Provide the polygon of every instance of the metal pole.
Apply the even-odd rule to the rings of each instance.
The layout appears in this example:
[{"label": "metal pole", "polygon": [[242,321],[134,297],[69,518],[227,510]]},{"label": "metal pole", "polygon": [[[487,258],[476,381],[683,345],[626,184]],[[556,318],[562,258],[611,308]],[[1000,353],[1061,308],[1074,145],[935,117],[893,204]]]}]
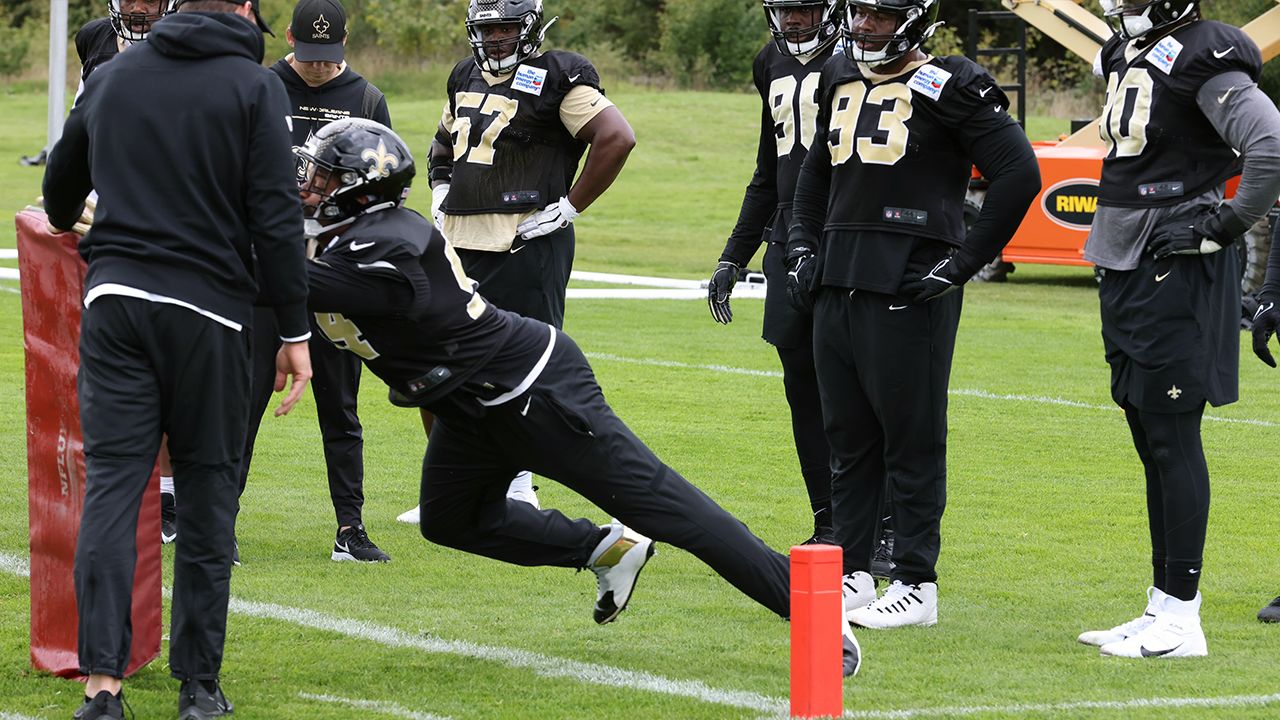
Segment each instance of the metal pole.
[{"label": "metal pole", "polygon": [[51,0],[48,99],[47,132],[47,143],[46,151],[51,149],[61,136],[64,119],[67,69],[66,64],[67,46],[68,0]]}]

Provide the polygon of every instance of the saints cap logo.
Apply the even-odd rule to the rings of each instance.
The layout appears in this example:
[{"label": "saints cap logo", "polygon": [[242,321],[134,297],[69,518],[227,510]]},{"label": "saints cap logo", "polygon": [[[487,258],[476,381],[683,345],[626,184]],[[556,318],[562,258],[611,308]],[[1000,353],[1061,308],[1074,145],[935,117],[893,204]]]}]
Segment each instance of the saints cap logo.
[{"label": "saints cap logo", "polygon": [[363,151],[361,155],[361,159],[370,161],[369,174],[371,175],[375,174],[380,177],[385,177],[389,175],[390,170],[398,167],[398,159],[393,155],[386,152],[384,141],[380,140],[376,149],[371,148]]},{"label": "saints cap logo", "polygon": [[330,24],[324,17],[322,13],[313,24],[313,27],[317,35],[321,35],[327,37],[326,33],[330,26]]}]

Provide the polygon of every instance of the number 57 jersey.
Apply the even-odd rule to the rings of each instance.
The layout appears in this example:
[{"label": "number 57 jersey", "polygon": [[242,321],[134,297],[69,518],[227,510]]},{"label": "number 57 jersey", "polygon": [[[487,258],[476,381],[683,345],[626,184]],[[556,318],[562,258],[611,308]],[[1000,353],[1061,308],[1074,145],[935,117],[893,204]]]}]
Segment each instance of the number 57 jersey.
[{"label": "number 57 jersey", "polygon": [[819,92],[818,138],[814,142],[825,141],[832,165],[826,230],[906,234],[960,245],[966,236],[963,214],[964,200],[972,168],[970,149],[975,139],[1016,122],[1007,114],[1008,100],[988,72],[964,57],[933,58],[909,65],[900,74],[884,77],[842,55],[835,55],[824,65]]},{"label": "number 57 jersey", "polygon": [[[1203,194],[1238,171],[1237,155],[1200,110],[1196,99],[1202,85],[1212,77],[1228,72],[1242,72],[1256,83],[1261,71],[1261,56],[1255,43],[1238,28],[1211,21],[1194,21],[1143,47],[1115,36],[1101,48],[1099,60],[1107,85],[1107,100],[1099,130],[1109,152],[1104,160],[1099,201],[1102,205],[1142,208],[1174,205]],[[1215,100],[1222,104],[1231,102],[1231,92]]]}]

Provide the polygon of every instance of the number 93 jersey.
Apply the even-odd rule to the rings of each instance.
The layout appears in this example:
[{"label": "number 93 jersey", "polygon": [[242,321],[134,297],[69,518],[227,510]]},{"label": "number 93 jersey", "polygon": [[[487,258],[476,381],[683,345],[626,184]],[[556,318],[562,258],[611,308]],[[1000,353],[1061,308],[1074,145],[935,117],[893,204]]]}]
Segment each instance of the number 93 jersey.
[{"label": "number 93 jersey", "polygon": [[1215,76],[1230,71],[1242,72],[1256,82],[1262,69],[1260,52],[1251,39],[1237,28],[1211,21],[1195,21],[1141,48],[1114,36],[1100,49],[1100,65],[1107,82],[1107,100],[1099,129],[1108,152],[1103,164],[1099,204],[1137,208],[1173,205],[1200,195],[1239,171],[1236,154],[1199,109],[1196,96],[1204,82]]},{"label": "number 93 jersey", "polygon": [[880,76],[842,55],[836,55],[823,67],[818,124],[826,142],[832,164],[826,230],[890,232],[935,239],[955,245],[962,243],[966,233],[963,217],[964,198],[973,169],[969,149],[975,139],[1016,122],[1007,114],[1008,100],[991,76],[971,60],[961,57],[940,57],[909,65],[903,72],[891,77]]},{"label": "number 93 jersey", "polygon": [[436,140],[454,151],[451,189],[444,208],[451,214],[520,213],[540,209],[566,195],[587,145],[570,134],[560,116],[561,103],[574,87],[585,86],[599,90],[599,74],[586,58],[571,52],[548,51],[519,65],[509,74],[500,78],[481,71],[470,56],[456,65],[447,82],[448,101]]}]

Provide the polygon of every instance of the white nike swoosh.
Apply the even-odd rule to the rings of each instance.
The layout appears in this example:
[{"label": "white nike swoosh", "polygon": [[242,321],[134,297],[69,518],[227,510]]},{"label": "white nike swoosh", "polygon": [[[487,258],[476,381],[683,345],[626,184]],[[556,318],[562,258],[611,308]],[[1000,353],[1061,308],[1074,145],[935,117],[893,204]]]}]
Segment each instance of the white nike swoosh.
[{"label": "white nike swoosh", "polygon": [[1161,282],[1171,274],[1171,270],[1163,274],[1158,274],[1154,277],[1156,282]]},{"label": "white nike swoosh", "polygon": [[1231,94],[1236,88],[1233,86],[1227,90],[1224,94],[1218,97],[1217,100],[1220,105],[1224,104]]},{"label": "white nike swoosh", "polygon": [[994,88],[991,87],[987,87],[980,91],[979,96],[985,98],[988,93]]},{"label": "white nike swoosh", "polygon": [[910,305],[895,305],[891,304],[888,309],[891,311],[896,311],[908,308]]},{"label": "white nike swoosh", "polygon": [[1235,49],[1233,45],[1225,51],[1213,51],[1214,58],[1220,59],[1231,53]]},{"label": "white nike swoosh", "polygon": [[344,552],[349,552],[349,548],[347,545],[335,542],[335,548],[336,548]]},{"label": "white nike swoosh", "polygon": [[525,407],[522,410],[520,414],[523,416],[526,416],[528,411],[531,404],[531,397],[527,399]]},{"label": "white nike swoosh", "polygon": [[574,82],[581,77],[581,74],[577,74],[568,78],[569,82],[572,83]]},{"label": "white nike swoosh", "polygon": [[514,254],[524,249],[528,245],[523,245],[509,249],[509,253]]},{"label": "white nike swoosh", "polygon": [[375,244],[373,241],[363,243],[353,242],[350,245],[350,249],[353,251],[359,251],[371,247]]},{"label": "white nike swoosh", "polygon": [[1198,574],[1199,572],[1199,570],[1193,569],[1189,569],[1188,573],[1189,572],[1191,574]]}]

